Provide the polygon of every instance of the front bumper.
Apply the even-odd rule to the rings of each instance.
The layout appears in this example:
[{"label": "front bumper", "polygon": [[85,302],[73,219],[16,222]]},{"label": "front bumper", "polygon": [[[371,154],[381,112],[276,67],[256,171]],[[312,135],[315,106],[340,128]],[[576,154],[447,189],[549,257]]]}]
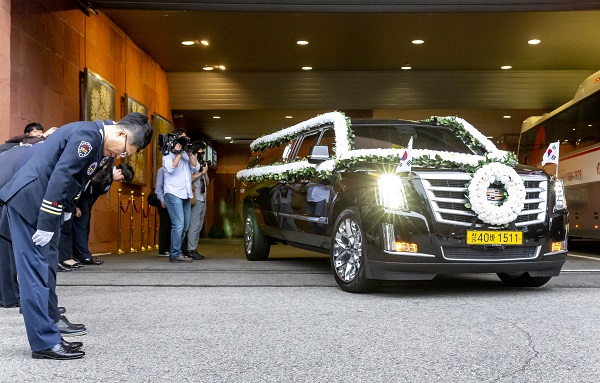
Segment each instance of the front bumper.
[{"label": "front bumper", "polygon": [[[387,214],[383,216],[376,225],[369,225],[373,229],[369,234],[367,249],[367,266],[366,273],[368,278],[384,280],[410,280],[431,279],[439,274],[528,272],[532,277],[557,276],[566,260],[567,250],[551,251],[551,243],[564,241],[566,245],[568,214],[563,212],[550,215],[547,223],[517,229],[523,233],[523,245],[507,246],[475,246],[466,244],[466,228],[429,222],[425,217]],[[417,252],[395,251],[395,241],[405,241],[417,245]]]}]

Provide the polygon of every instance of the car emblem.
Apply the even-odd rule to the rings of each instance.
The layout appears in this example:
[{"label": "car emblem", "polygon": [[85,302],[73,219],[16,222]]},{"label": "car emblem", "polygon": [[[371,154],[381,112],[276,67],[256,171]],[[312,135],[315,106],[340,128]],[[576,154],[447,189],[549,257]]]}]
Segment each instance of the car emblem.
[{"label": "car emblem", "polygon": [[504,195],[504,189],[498,188],[488,188],[486,192],[486,194],[487,200],[497,205],[497,206],[501,205],[505,198]]}]

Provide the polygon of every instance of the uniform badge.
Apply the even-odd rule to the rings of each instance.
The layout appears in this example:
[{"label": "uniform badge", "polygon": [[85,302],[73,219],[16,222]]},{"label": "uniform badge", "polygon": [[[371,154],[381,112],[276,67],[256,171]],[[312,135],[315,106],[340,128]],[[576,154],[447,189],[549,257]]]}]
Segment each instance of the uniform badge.
[{"label": "uniform badge", "polygon": [[88,168],[87,171],[87,175],[91,175],[95,171],[97,166],[97,162],[93,162]]},{"label": "uniform badge", "polygon": [[104,156],[100,162],[99,166],[101,167],[104,166],[104,165],[108,160],[110,158],[109,156],[105,156],[105,158]]},{"label": "uniform badge", "polygon": [[80,142],[78,149],[78,153],[79,157],[83,158],[90,154],[90,153],[92,150],[92,146],[89,142],[83,141]]}]

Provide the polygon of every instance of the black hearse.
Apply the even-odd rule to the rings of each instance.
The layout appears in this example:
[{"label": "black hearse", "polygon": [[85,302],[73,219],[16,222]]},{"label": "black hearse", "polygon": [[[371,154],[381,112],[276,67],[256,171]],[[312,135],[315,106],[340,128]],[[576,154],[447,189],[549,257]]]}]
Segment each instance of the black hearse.
[{"label": "black hearse", "polygon": [[244,244],[247,258],[254,261],[267,259],[271,244],[282,243],[329,254],[335,280],[343,290],[356,293],[373,291],[382,280],[431,280],[438,274],[465,273],[496,273],[504,283],[511,286],[538,287],[559,274],[567,255],[568,218],[561,181],[534,167],[517,165],[514,154],[498,150],[488,139],[465,121],[454,117],[441,117],[420,121],[350,121],[340,112],[331,112],[258,139],[251,144],[253,153],[247,168],[237,174],[244,184],[243,212],[245,225]]}]

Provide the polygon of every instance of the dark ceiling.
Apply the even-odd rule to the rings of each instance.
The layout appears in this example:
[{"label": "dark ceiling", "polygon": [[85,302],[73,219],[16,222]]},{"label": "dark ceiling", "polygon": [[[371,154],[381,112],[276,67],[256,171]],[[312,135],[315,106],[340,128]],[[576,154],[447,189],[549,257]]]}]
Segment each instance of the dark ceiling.
[{"label": "dark ceiling", "polygon": [[[579,84],[589,75],[600,70],[600,1],[507,1],[491,4],[487,1],[453,1],[451,5],[443,1],[363,1],[219,1],[131,1],[91,1],[91,7],[104,13],[167,72],[173,114],[184,116],[192,128],[217,141],[227,135],[242,139],[251,139],[330,109],[353,110],[360,115],[369,110],[387,110],[384,115],[416,118],[419,109],[425,112],[440,110],[461,112],[474,119],[473,124],[491,128],[486,134],[496,135],[501,132],[518,133],[522,119],[534,112],[551,110],[572,98]],[[380,93],[397,94],[404,90],[420,95],[417,101],[390,102],[383,100]],[[182,46],[182,40],[203,40],[211,42],[208,46]],[[511,114],[513,118],[509,128],[506,121],[493,125],[498,114]],[[493,87],[475,92],[487,78],[494,78]],[[431,95],[432,87],[444,90],[442,102]],[[207,66],[225,65],[226,70],[202,71]],[[533,38],[541,39],[540,45],[529,45],[527,41]],[[423,45],[412,45],[412,39],[424,39]],[[297,39],[310,41],[306,46],[296,45]],[[301,66],[312,66],[312,72],[301,71]],[[404,64],[411,64],[411,71],[400,70]],[[512,70],[500,70],[501,65],[512,65]],[[361,84],[361,90],[352,88],[352,83]],[[294,115],[293,120],[285,120],[285,114]],[[232,93],[231,87],[243,89]],[[311,102],[300,100],[300,94]]]}]

